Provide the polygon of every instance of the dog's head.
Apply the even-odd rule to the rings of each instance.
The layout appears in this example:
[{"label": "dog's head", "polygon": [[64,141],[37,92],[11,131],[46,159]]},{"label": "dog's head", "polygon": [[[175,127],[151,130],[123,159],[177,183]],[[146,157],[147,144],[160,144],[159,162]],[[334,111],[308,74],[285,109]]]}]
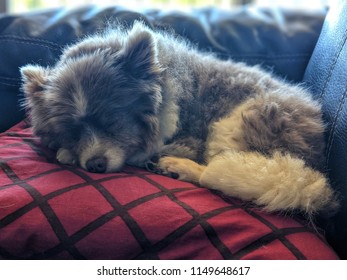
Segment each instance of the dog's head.
[{"label": "dog's head", "polygon": [[67,48],[55,66],[46,68],[36,65],[28,65],[21,68],[25,98],[24,103],[30,114],[34,133],[41,138],[43,143],[51,148],[68,150],[82,168],[95,172],[110,172],[119,170],[124,163],[144,160],[154,152],[157,144],[159,125],[157,116],[161,100],[160,66],[157,60],[157,49],[153,33],[141,24],[135,24],[133,28],[128,32],[120,30],[110,31],[107,34],[89,38],[77,44]]}]

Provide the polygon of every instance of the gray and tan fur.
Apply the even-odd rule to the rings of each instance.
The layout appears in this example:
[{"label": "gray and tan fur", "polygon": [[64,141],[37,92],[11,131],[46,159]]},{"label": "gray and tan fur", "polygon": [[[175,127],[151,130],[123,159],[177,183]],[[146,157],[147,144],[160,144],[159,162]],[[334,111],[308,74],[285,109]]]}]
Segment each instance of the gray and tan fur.
[{"label": "gray and tan fur", "polygon": [[[231,61],[222,61],[210,54],[201,53],[186,43],[167,34],[153,31],[137,21],[131,30],[115,29],[87,38],[76,44],[66,48],[56,65],[46,68],[36,65],[22,66],[23,88],[26,95],[26,106],[30,112],[33,130],[46,146],[57,150],[57,159],[63,164],[76,164],[91,172],[117,172],[126,164],[140,166],[149,166],[156,172],[177,177],[181,180],[190,181],[263,206],[269,211],[290,211],[296,209],[312,214],[321,211],[329,211],[337,207],[334,194],[325,176],[319,171],[322,166],[324,150],[323,126],[320,105],[302,88],[287,84],[256,67],[251,67]],[[153,157],[160,157],[157,163],[150,162]]]}]

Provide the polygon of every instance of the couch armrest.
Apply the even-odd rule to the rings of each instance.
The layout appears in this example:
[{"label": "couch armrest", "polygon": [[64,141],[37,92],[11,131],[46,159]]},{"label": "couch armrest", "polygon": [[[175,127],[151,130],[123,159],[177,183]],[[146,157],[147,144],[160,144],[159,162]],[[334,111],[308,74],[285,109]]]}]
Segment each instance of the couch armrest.
[{"label": "couch armrest", "polygon": [[312,92],[320,99],[323,105],[323,112],[327,125],[326,134],[327,146],[326,150],[327,166],[327,170],[330,176],[331,182],[340,195],[342,204],[341,210],[334,220],[329,220],[327,227],[328,239],[343,258],[347,258],[347,178],[346,174],[347,166],[347,83],[346,75],[347,55],[347,3],[344,1],[340,1],[336,6],[332,8],[327,17],[318,42],[305,74],[305,82],[310,87]]}]

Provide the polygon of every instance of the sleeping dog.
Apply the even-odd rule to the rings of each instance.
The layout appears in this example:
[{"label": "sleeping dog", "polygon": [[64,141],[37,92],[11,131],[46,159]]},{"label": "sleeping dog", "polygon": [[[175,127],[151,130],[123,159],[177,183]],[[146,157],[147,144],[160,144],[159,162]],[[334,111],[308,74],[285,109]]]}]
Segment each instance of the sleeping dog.
[{"label": "sleeping dog", "polygon": [[184,41],[164,32],[154,31],[137,21],[131,29],[117,28],[87,38],[65,49],[59,60],[54,66],[45,68],[37,65],[27,65],[21,68],[25,98],[25,105],[29,112],[34,132],[46,146],[57,151],[57,160],[63,164],[77,165],[91,172],[117,172],[126,164],[149,168],[155,172],[224,192],[229,195],[263,206],[267,211],[286,211],[299,210],[311,215],[317,212],[330,212],[337,208],[338,203],[327,179],[321,171],[324,160],[324,125],[319,104],[301,87],[289,84],[256,67],[251,67],[241,63],[220,60],[211,54],[201,53]]}]

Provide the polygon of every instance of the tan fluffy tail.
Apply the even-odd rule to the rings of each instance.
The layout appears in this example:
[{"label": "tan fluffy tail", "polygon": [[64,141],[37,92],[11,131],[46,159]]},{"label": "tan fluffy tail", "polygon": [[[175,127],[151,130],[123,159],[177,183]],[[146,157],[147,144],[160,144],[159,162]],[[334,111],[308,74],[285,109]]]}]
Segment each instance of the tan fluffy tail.
[{"label": "tan fluffy tail", "polygon": [[327,180],[323,174],[309,167],[305,166],[305,162],[288,154],[284,155],[276,151],[271,157],[255,152],[240,152],[228,151],[213,158],[206,167],[200,178],[200,184],[206,187],[219,190],[229,195],[253,202],[260,206],[264,206],[267,211],[289,211],[297,209],[305,212],[310,216],[318,212],[332,213],[336,211],[339,205],[333,192]]}]

